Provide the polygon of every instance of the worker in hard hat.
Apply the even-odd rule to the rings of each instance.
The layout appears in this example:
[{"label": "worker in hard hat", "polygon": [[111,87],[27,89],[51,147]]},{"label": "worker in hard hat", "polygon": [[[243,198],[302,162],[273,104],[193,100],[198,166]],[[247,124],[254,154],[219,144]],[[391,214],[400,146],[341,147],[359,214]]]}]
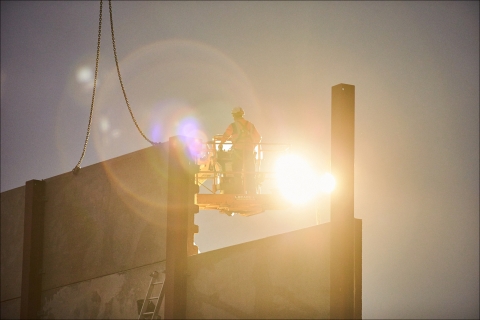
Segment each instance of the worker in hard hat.
[{"label": "worker in hard hat", "polygon": [[242,174],[235,174],[236,180],[236,193],[256,194],[255,173],[255,147],[261,142],[261,136],[253,124],[244,118],[245,111],[240,107],[233,108],[231,113],[234,120],[227,128],[221,139],[219,146],[220,151],[223,147],[223,143],[230,139],[232,143],[231,154],[232,152],[233,163],[232,167],[235,172],[241,171],[246,179],[242,179]]}]

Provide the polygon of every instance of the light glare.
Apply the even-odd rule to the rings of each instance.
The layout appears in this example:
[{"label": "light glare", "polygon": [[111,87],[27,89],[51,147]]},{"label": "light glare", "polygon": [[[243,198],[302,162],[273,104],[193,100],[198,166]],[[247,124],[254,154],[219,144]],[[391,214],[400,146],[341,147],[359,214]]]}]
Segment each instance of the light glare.
[{"label": "light glare", "polygon": [[320,193],[330,193],[334,190],[336,183],[334,176],[328,172],[320,175],[313,169],[305,159],[297,155],[289,154],[281,157],[276,161],[275,170],[277,186],[280,193],[290,202],[297,205],[305,204],[312,200]]},{"label": "light glare", "polygon": [[290,154],[280,157],[277,161],[275,167],[276,177],[279,191],[286,199],[294,204],[305,204],[314,198],[318,194],[321,189],[320,180],[318,175],[310,166],[305,159],[297,155]]},{"label": "light glare", "polygon": [[330,193],[334,190],[336,185],[336,181],[333,175],[332,174],[327,172],[321,176],[320,186],[321,184],[321,191],[325,193]]}]

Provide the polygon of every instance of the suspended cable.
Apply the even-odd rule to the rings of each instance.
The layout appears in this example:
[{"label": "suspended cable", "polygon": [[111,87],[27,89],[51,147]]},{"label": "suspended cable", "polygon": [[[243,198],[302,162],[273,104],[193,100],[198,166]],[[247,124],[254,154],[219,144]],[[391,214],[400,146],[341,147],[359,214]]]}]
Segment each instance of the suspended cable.
[{"label": "suspended cable", "polygon": [[[100,0],[99,24],[98,33],[97,49],[96,56],[95,75],[94,80],[92,97],[89,120],[87,130],[86,137],[81,156],[76,166],[72,171],[75,175],[79,172],[81,163],[84,158],[90,134],[93,115],[95,97],[97,80],[98,74],[98,70],[100,50],[101,36],[102,16],[102,12],[103,0]],[[159,144],[156,142],[154,142],[147,138],[139,126],[135,118],[127,97],[120,71],[116,49],[116,46],[114,33],[113,18],[111,0],[109,0],[109,8],[111,31],[113,49],[116,66],[118,77],[125,100],[127,106],[132,119],[137,129],[144,139],[153,145]]]},{"label": "suspended cable", "polygon": [[118,76],[121,87],[129,112],[134,123],[139,132],[144,138],[147,141],[153,145],[157,144],[159,144],[152,141],[146,137],[146,136],[140,128],[134,116],[129,103],[123,83],[120,71],[117,55],[116,51],[116,47],[114,33],[113,18],[112,11],[111,0],[109,0],[110,23],[111,25],[111,32],[113,48],[115,60],[117,71]]},{"label": "suspended cable", "polygon": [[79,172],[81,163],[85,155],[88,142],[90,133],[92,120],[93,116],[94,105],[96,89],[97,78],[98,74],[98,70],[100,50],[101,37],[102,15],[102,9],[103,1],[101,0],[100,1],[99,23],[98,32],[97,49],[96,56],[96,60],[94,80],[92,97],[90,111],[89,119],[86,136],[81,156],[76,166],[72,171],[75,175]]}]

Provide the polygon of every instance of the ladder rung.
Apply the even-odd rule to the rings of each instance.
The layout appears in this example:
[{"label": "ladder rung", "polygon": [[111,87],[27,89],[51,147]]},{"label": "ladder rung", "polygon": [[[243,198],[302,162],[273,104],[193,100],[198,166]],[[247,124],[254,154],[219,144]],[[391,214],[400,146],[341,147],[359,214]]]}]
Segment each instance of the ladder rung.
[{"label": "ladder rung", "polygon": [[143,315],[150,315],[154,313],[155,312],[145,312],[147,313],[143,313]]},{"label": "ladder rung", "polygon": [[155,282],[153,283],[152,284],[152,285],[163,284],[163,282]]},{"label": "ladder rung", "polygon": [[147,300],[154,300],[159,298],[159,296],[155,297],[152,297]]}]

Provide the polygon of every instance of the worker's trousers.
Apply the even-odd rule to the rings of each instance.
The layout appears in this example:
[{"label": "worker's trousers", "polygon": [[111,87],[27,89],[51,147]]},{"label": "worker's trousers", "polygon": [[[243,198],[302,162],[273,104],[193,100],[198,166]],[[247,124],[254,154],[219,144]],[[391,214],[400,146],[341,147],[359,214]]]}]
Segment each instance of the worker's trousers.
[{"label": "worker's trousers", "polygon": [[232,168],[236,173],[234,174],[235,180],[235,193],[248,194],[256,194],[255,171],[255,154],[251,151],[246,151],[239,149],[235,149],[233,155],[233,161]]}]

